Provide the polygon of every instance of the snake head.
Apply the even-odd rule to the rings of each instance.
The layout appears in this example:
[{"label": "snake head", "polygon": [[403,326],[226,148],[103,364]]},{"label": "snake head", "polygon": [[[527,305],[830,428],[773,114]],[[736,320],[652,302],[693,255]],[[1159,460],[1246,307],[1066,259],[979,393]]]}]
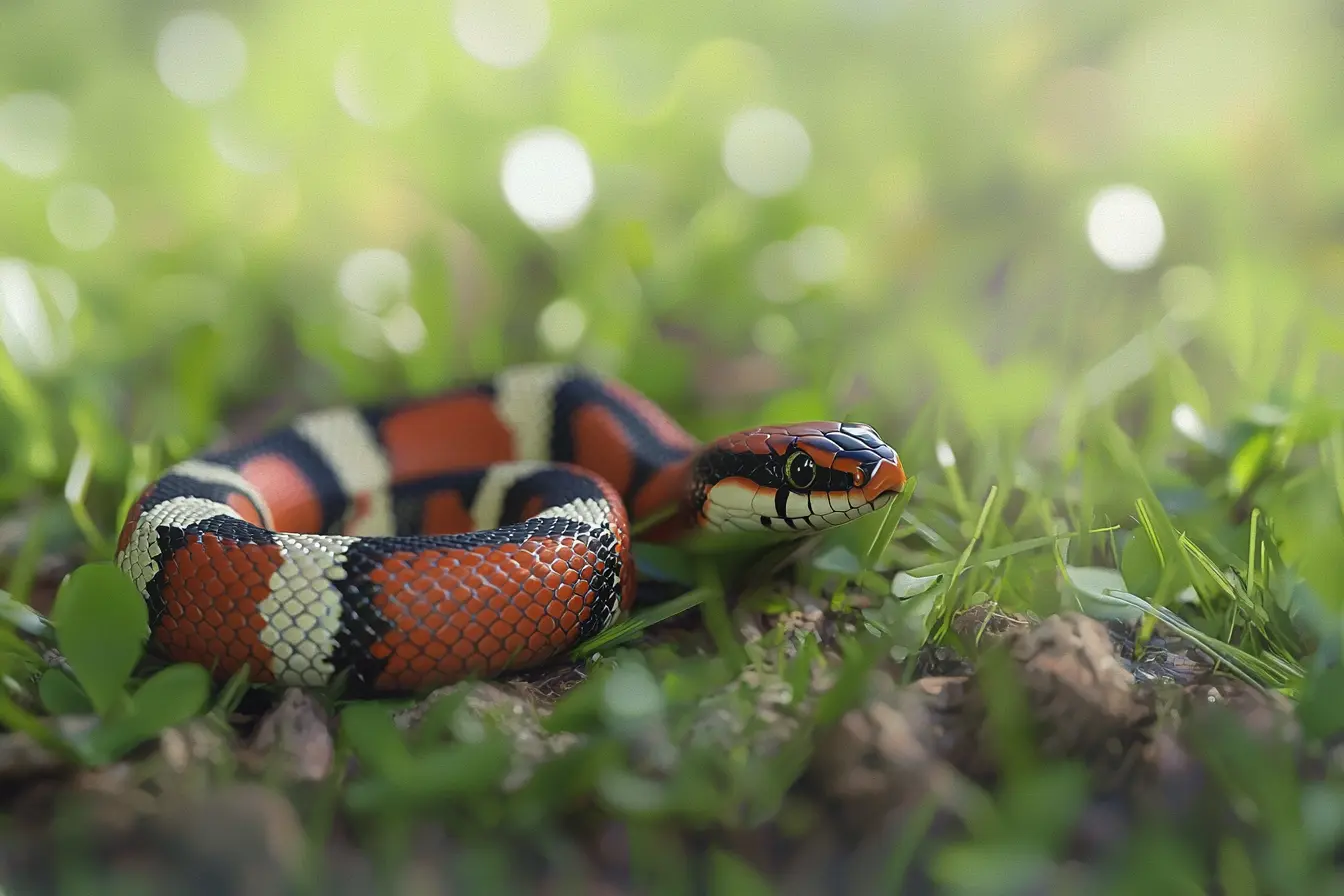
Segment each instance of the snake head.
[{"label": "snake head", "polygon": [[895,450],[883,441],[872,427],[861,423],[811,422],[780,426],[766,426],[729,435],[708,445],[696,463],[694,496],[702,528],[725,532],[765,532],[797,536],[821,531],[848,523],[887,505],[904,487],[907,477]]}]

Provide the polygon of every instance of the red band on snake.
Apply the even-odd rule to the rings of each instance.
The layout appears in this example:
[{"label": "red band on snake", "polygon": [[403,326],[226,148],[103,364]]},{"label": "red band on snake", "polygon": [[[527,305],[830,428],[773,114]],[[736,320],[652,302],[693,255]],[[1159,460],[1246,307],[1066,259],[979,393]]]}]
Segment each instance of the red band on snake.
[{"label": "red band on snake", "polygon": [[541,665],[604,629],[634,605],[636,574],[631,543],[632,523],[656,521],[641,538],[674,543],[692,536],[709,542],[747,533],[766,540],[793,538],[847,523],[888,503],[904,487],[905,475],[896,453],[866,424],[826,422],[760,427],[701,444],[656,405],[627,386],[574,367],[535,365],[507,369],[492,379],[396,405],[333,408],[310,413],[256,441],[176,463],[142,493],[124,523],[115,558],[149,603],[152,646],[168,660],[203,664],[222,680],[246,667],[253,682],[324,687],[340,674],[352,694],[414,691]]}]

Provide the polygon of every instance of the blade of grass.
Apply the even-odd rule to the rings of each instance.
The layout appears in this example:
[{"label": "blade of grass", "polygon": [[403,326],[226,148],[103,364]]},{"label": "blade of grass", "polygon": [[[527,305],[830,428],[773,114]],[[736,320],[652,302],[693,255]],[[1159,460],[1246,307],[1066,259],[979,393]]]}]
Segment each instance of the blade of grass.
[{"label": "blade of grass", "polygon": [[1212,655],[1223,660],[1237,676],[1253,686],[1282,688],[1291,686],[1288,678],[1301,678],[1305,676],[1305,670],[1278,657],[1268,660],[1255,656],[1221,640],[1205,634],[1165,607],[1157,607],[1137,595],[1113,589],[1106,589],[1105,596],[1118,600],[1154,617],[1175,630],[1183,637],[1195,643]]},{"label": "blade of grass", "polygon": [[727,603],[727,597],[717,570],[708,561],[699,564],[701,585],[697,590],[705,591],[701,606],[703,620],[721,656],[729,660],[733,668],[739,669],[746,665],[749,659],[744,648],[737,638]]},{"label": "blade of grass", "polygon": [[984,530],[990,513],[998,493],[998,485],[992,485],[989,490],[978,517],[976,525],[966,546],[958,558],[948,581],[948,587],[943,599],[942,618],[940,626],[939,637],[944,637],[950,629],[951,620],[958,607],[958,602],[953,597],[960,575],[967,567],[970,557]]},{"label": "blade of grass", "polygon": [[7,587],[10,599],[21,604],[29,603],[32,587],[37,577],[43,554],[48,542],[52,514],[45,508],[33,515],[27,526],[23,542],[11,565]]},{"label": "blade of grass", "polygon": [[700,586],[677,597],[661,603],[642,611],[583,642],[571,651],[570,658],[576,660],[587,658],[599,650],[630,642],[641,632],[663,621],[702,604],[711,596],[712,586]]},{"label": "blade of grass", "polygon": [[55,644],[55,629],[46,618],[4,591],[0,590],[0,619],[16,628],[50,644]]},{"label": "blade of grass", "polygon": [[136,501],[159,467],[160,462],[157,442],[136,442],[131,449],[131,463],[126,478],[124,494],[119,506],[116,526],[120,525],[129,512],[132,504]]},{"label": "blade of grass", "polygon": [[647,517],[631,525],[631,537],[635,539],[659,524],[673,517],[679,509],[674,505],[659,510]]},{"label": "blade of grass", "polygon": [[82,443],[77,449],[71,463],[64,486],[64,498],[77,524],[89,545],[93,548],[99,559],[109,559],[112,555],[112,546],[110,541],[101,533],[88,512],[85,501],[93,466],[93,457],[91,451]]},{"label": "blade of grass", "polygon": [[[1083,534],[1083,529],[1054,535],[1039,536],[1006,545],[984,550],[975,554],[968,559],[967,566],[977,566],[1055,544]],[[922,565],[904,570],[908,575],[918,578],[944,574],[953,571],[962,561],[958,559]],[[1109,532],[1115,526],[1085,531],[1091,533]]]},{"label": "blade of grass", "polygon": [[905,509],[911,502],[918,483],[918,477],[914,476],[908,480],[904,489],[887,507],[882,521],[862,559],[862,568],[871,570],[881,554],[891,542]]}]

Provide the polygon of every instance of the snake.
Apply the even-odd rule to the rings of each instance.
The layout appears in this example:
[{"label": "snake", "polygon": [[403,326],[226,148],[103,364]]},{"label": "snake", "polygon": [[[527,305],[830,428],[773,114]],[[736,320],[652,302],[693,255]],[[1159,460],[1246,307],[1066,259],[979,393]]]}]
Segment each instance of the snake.
[{"label": "snake", "polygon": [[657,403],[622,380],[573,363],[516,364],[424,395],[311,409],[246,441],[198,452],[169,465],[133,499],[119,533],[114,562],[133,582],[149,608],[148,647],[168,661],[205,665],[220,682],[244,671],[251,683],[320,688],[339,682],[352,695],[418,692],[470,679],[488,679],[545,665],[633,611],[638,583],[635,541],[706,551],[756,547],[830,531],[886,506],[906,485],[906,473],[895,450],[867,423],[822,421],[752,427],[708,441],[698,440]]}]

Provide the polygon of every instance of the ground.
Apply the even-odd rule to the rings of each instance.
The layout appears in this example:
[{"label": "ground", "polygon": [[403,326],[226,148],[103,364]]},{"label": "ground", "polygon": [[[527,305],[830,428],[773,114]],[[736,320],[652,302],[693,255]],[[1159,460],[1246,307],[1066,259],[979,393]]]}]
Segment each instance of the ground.
[{"label": "ground", "polygon": [[[10,823],[0,874],[19,892],[47,891],[74,881],[136,880],[152,892],[287,893],[321,866],[324,893],[366,893],[388,873],[418,892],[476,892],[493,880],[544,892],[693,892],[708,884],[723,892],[736,870],[725,853],[755,869],[742,880],[788,892],[903,892],[933,892],[934,881],[985,892],[1065,892],[1098,880],[1144,830],[1197,827],[1209,849],[1243,825],[1237,801],[1209,764],[1207,738],[1226,736],[1225,725],[1266,750],[1286,750],[1306,767],[1292,705],[1277,695],[1220,672],[1212,658],[1178,636],[1158,634],[1134,657],[1134,627],[1070,613],[1033,619],[978,605],[957,615],[954,628],[970,652],[928,647],[901,664],[886,656],[866,665],[850,709],[826,704],[855,660],[841,657],[839,636],[856,628],[855,613],[838,613],[801,590],[783,613],[734,612],[737,634],[760,658],[702,692],[695,709],[675,722],[684,738],[633,714],[628,769],[654,780],[674,780],[701,748],[743,755],[742,764],[796,761],[797,774],[779,794],[779,810],[752,817],[750,797],[690,824],[662,820],[598,771],[592,793],[580,785],[550,819],[492,824],[481,802],[522,802],[536,776],[583,774],[563,761],[592,747],[581,725],[549,726],[547,721],[586,678],[583,666],[564,665],[497,682],[459,685],[389,710],[395,727],[410,738],[480,740],[486,727],[499,731],[507,765],[484,790],[455,783],[463,802],[423,803],[391,830],[369,832],[367,812],[334,799],[368,781],[370,770],[338,745],[334,712],[320,697],[293,689],[274,695],[273,704],[170,728],[122,761],[84,770],[62,761],[19,732],[0,739],[0,767]],[[1009,852],[968,862],[982,880],[958,880],[940,846],[986,835],[986,824]],[[647,631],[629,650],[659,643],[686,654],[705,653],[706,642],[694,621],[679,618]],[[1021,820],[986,812],[985,795],[1024,788]],[[403,841],[395,873],[371,859],[370,839]],[[800,690],[789,662],[812,644],[820,646]],[[481,815],[479,829],[443,820],[457,809]],[[674,875],[665,877],[671,855],[686,857]],[[624,821],[609,812],[613,802],[631,814]],[[69,717],[62,726],[92,725],[94,720]],[[328,834],[312,841],[314,822]]]}]

